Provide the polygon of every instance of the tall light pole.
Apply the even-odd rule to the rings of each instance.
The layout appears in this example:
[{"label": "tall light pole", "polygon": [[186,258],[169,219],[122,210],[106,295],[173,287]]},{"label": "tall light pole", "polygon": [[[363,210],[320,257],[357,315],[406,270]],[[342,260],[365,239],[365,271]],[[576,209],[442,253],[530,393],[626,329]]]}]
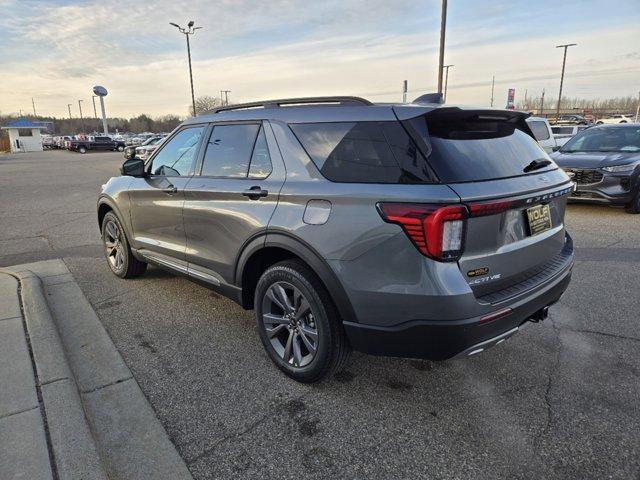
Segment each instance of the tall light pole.
[{"label": "tall light pole", "polygon": [[194,34],[196,30],[203,28],[201,27],[194,27],[194,21],[192,20],[188,22],[187,28],[184,28],[175,23],[170,22],[170,24],[178,29],[181,33],[185,34],[186,38],[187,47],[188,53],[188,57],[189,71],[191,91],[192,100],[193,116],[196,116],[196,112],[194,91],[192,71],[192,67],[190,49],[190,45],[189,36]]},{"label": "tall light pole", "polygon": [[442,93],[442,88],[444,61],[445,37],[446,26],[447,4],[447,0],[442,0],[441,15],[440,45],[439,54],[438,77],[438,93]]},{"label": "tall light pole", "polygon": [[72,119],[71,110],[71,108],[70,108],[72,104],[68,104],[69,118]]},{"label": "tall light pole", "polygon": [[563,81],[564,77],[566,60],[567,52],[568,47],[575,46],[578,44],[573,43],[571,44],[556,45],[556,48],[564,48],[564,51],[562,68],[560,84],[558,99],[556,115],[556,121],[558,121],[559,117],[561,101],[562,97]]},{"label": "tall light pole", "polygon": [[99,97],[95,95],[92,95],[92,100],[94,112],[94,116],[97,120],[98,119],[96,107],[95,101],[96,100],[94,99]]},{"label": "tall light pole", "polygon": [[78,101],[80,116],[81,124],[81,128],[84,133],[85,128],[84,127],[84,122],[82,113],[81,102],[84,101],[79,99]]},{"label": "tall light pole", "polygon": [[639,91],[638,102],[637,108],[636,110],[635,121],[637,124],[639,116],[640,112],[640,93]]},{"label": "tall light pole", "polygon": [[493,106],[494,100],[494,96],[495,78],[495,74],[492,78],[491,96],[490,105],[492,108]]},{"label": "tall light pole", "polygon": [[443,102],[446,103],[447,93],[448,80],[449,68],[455,66],[452,64],[448,65],[444,65],[443,68],[446,69],[445,80],[444,91]]}]

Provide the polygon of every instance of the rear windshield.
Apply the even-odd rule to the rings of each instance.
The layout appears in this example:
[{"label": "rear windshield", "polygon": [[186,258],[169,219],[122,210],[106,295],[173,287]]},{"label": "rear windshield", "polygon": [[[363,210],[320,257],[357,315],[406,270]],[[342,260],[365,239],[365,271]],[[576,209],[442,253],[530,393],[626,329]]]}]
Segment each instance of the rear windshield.
[{"label": "rear windshield", "polygon": [[[418,134],[425,142],[429,151],[428,158],[429,164],[443,183],[466,182],[488,180],[525,175],[524,168],[533,161],[549,158],[545,152],[531,136],[522,129],[524,121],[520,125],[504,120],[483,119],[477,116],[456,117],[452,115],[432,118],[427,115],[415,118],[407,121],[408,127]],[[535,170],[534,174],[557,168],[552,162],[548,167]]]},{"label": "rear windshield", "polygon": [[317,167],[326,178],[335,182],[364,183],[433,183],[435,179],[424,157],[400,123],[396,121],[384,121],[382,122],[346,122],[290,124],[291,128]]}]

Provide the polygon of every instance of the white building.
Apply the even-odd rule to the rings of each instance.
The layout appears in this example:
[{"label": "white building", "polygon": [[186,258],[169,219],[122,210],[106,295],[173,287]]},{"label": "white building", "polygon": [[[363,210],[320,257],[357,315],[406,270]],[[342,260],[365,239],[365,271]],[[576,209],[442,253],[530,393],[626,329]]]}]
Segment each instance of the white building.
[{"label": "white building", "polygon": [[23,118],[0,128],[8,131],[10,141],[11,153],[24,152],[43,151],[43,146],[42,141],[41,130],[45,130],[47,127],[41,123],[28,120]]}]

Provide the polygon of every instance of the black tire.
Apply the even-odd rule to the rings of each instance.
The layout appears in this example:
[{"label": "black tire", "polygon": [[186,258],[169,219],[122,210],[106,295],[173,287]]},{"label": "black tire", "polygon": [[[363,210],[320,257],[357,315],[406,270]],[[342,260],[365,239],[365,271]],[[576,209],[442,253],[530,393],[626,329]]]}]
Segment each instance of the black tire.
[{"label": "black tire", "polygon": [[[131,251],[126,234],[117,216],[112,212],[107,212],[103,219],[101,228],[102,238],[105,255],[108,265],[113,273],[120,278],[132,278],[143,274],[147,268],[147,263],[140,261],[134,257]],[[118,234],[114,234],[110,225],[115,225]],[[114,238],[119,241],[113,242]]]},{"label": "black tire", "polygon": [[[264,272],[258,282],[255,293],[254,305],[259,335],[265,349],[276,366],[292,379],[304,383],[311,383],[319,381],[331,375],[343,367],[351,351],[341,320],[330,296],[317,276],[303,262],[296,260],[288,260],[273,265]],[[293,355],[290,362],[283,359],[287,351],[284,345],[284,353],[279,353],[273,343],[280,340],[270,339],[263,318],[265,303],[271,302],[268,292],[279,285],[288,285],[292,287],[292,292],[297,289],[309,303],[304,322],[310,321],[316,333],[315,352],[307,364],[296,366]],[[300,326],[300,333],[293,333],[290,325],[281,330],[281,337],[288,338],[293,335],[293,341],[298,341],[298,350],[305,344],[302,333],[306,327]],[[303,346],[309,357],[312,353]],[[293,298],[295,302],[295,292]]]},{"label": "black tire", "polygon": [[640,214],[640,189],[636,194],[633,200],[628,204],[627,204],[625,208],[628,213],[635,214]]},{"label": "black tire", "polygon": [[119,152],[123,152],[124,151],[124,147],[120,145],[120,146],[117,147],[117,149]]},{"label": "black tire", "polygon": [[78,152],[81,154],[85,154],[87,151],[88,150],[84,147],[82,146],[78,148]]}]

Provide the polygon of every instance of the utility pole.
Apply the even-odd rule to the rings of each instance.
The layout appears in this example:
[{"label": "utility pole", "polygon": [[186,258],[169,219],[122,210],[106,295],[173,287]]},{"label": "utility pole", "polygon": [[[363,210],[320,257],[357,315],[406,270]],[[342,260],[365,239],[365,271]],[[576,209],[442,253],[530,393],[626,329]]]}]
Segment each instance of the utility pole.
[{"label": "utility pole", "polygon": [[545,89],[543,89],[542,92],[541,97],[540,114],[542,117],[544,114],[544,103],[545,93]]},{"label": "utility pole", "polygon": [[495,74],[492,78],[491,98],[490,105],[492,107],[493,107],[494,101],[494,96],[495,78]]},{"label": "utility pole", "polygon": [[34,99],[32,96],[32,100],[33,112],[35,118],[37,116],[36,112],[35,101],[34,103]]},{"label": "utility pole", "polygon": [[94,113],[95,118],[98,119],[96,107],[95,100],[95,98],[99,98],[95,95],[92,95],[92,101],[93,105]]},{"label": "utility pole", "polygon": [[81,102],[84,100],[78,100],[79,110],[80,114],[81,126],[82,131],[84,132],[85,128],[84,127],[84,122],[82,113]]},{"label": "utility pole", "polygon": [[524,102],[524,108],[526,111],[528,106],[527,99],[528,89],[525,89]]},{"label": "utility pole", "polygon": [[575,46],[578,44],[574,43],[570,44],[557,45],[556,48],[564,48],[563,62],[562,67],[560,85],[557,105],[556,116],[556,121],[559,121],[559,116],[561,104],[563,84],[567,52],[568,47]]},{"label": "utility pole", "polygon": [[403,82],[403,90],[402,103],[407,103],[408,84],[408,82],[409,81],[405,80]]},{"label": "utility pole", "polygon": [[440,45],[439,54],[438,77],[438,93],[442,93],[443,74],[444,62],[445,38],[446,25],[447,5],[447,0],[442,0],[441,15]]},{"label": "utility pole", "polygon": [[638,123],[638,120],[640,112],[640,90],[639,92],[638,99],[638,103],[636,111],[635,120],[636,123]]},{"label": "utility pole", "polygon": [[71,104],[68,104],[69,118],[72,119],[71,111],[70,106],[71,108]]},{"label": "utility pole", "polygon": [[445,65],[442,67],[446,69],[445,82],[444,91],[443,102],[446,103],[447,93],[448,80],[449,68],[455,66],[452,64],[448,65]]},{"label": "utility pole", "polygon": [[227,105],[228,107],[228,93],[232,93],[231,92],[230,90],[222,90],[221,93],[221,104],[222,102],[222,95],[223,93],[225,98],[224,101],[224,105]]},{"label": "utility pole", "polygon": [[194,118],[196,115],[195,98],[194,91],[192,71],[192,67],[189,36],[194,34],[196,29],[200,29],[203,27],[194,27],[194,21],[192,20],[188,22],[187,28],[180,27],[178,24],[170,22],[170,26],[171,25],[177,28],[181,33],[185,34],[186,38],[188,57],[189,73],[191,90],[193,114]]}]

